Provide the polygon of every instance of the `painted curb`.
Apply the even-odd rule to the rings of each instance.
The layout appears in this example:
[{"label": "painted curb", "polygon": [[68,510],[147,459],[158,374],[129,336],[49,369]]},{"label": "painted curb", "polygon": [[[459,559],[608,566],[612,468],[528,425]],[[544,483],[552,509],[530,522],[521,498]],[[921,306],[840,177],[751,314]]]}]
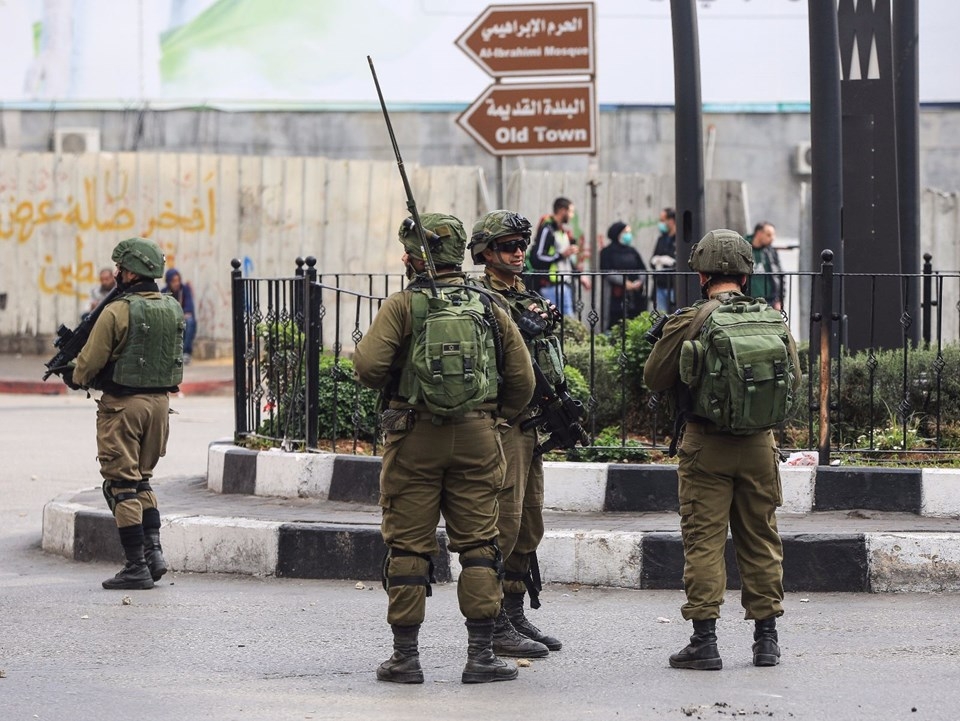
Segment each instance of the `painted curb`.
[{"label": "painted curb", "polygon": [[[202,516],[168,515],[163,520],[162,533],[165,558],[174,571],[210,572],[311,579],[343,579],[378,582],[385,549],[376,524],[294,523]],[[788,534],[784,534],[784,588],[789,592],[827,592],[960,591],[960,534],[942,533]],[[547,583],[580,584],[635,589],[682,589],[683,555],[680,533],[571,530],[548,530],[538,552],[542,578]],[[43,510],[43,550],[75,560],[123,563],[113,518],[106,509],[94,510],[64,499],[51,500]],[[441,552],[436,560],[436,577],[439,582],[457,580],[460,568],[457,557],[446,550],[446,537],[442,530],[436,535]],[[741,585],[730,540],[725,553],[729,589],[737,589]]]},{"label": "painted curb", "polygon": [[[780,465],[783,502],[777,514],[803,514],[818,511],[870,510],[901,512],[933,517],[960,517],[960,471],[953,469],[896,469],[877,467],[824,467]],[[227,441],[209,446],[208,489],[219,492],[284,497],[303,497],[376,504],[378,500],[380,458],[326,453],[286,453],[276,450],[256,452],[236,447]],[[668,465],[545,462],[544,466],[545,484],[544,508],[557,511],[639,513],[668,511],[678,509],[676,467]]]}]

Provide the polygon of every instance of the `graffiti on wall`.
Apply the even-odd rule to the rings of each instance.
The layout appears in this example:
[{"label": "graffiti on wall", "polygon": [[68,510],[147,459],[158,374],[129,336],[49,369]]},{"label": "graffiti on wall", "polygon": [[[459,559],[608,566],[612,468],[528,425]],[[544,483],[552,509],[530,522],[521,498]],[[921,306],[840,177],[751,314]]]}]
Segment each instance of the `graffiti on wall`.
[{"label": "graffiti on wall", "polygon": [[[69,194],[61,201],[47,197],[20,197],[13,193],[4,197],[6,188],[0,180],[0,241],[8,241],[20,245],[29,243],[48,229],[58,238],[69,238],[73,246],[69,252],[45,253],[37,278],[37,287],[42,293],[86,297],[82,289],[98,282],[98,271],[87,253],[90,235],[98,234],[155,237],[160,233],[204,234],[212,238],[217,230],[217,196],[212,174],[205,178],[195,195],[186,200],[187,210],[179,212],[173,199],[162,200],[155,212],[139,213],[137,199],[129,188],[130,184],[126,172],[120,172],[116,183],[109,170],[101,178],[95,175],[81,177],[82,191],[79,198]],[[176,242],[159,241],[172,268],[176,254]],[[27,191],[33,191],[38,195],[46,194],[47,185],[43,182],[28,184]],[[184,184],[193,184],[192,178],[186,178]]]}]

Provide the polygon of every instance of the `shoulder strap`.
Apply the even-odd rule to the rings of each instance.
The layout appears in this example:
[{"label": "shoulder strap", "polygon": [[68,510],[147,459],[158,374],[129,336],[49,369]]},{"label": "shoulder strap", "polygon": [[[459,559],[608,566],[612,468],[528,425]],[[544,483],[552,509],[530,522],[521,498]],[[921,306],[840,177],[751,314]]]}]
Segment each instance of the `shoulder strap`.
[{"label": "shoulder strap", "polygon": [[709,300],[699,307],[696,314],[692,320],[684,339],[687,340],[693,340],[699,335],[707,319],[722,303],[718,300]]}]

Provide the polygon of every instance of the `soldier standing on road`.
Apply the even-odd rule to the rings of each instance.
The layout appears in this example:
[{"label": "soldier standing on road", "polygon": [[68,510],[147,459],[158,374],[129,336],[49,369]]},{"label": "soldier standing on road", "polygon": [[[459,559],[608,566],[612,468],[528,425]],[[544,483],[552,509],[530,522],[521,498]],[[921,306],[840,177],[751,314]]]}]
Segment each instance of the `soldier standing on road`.
[{"label": "soldier standing on road", "polygon": [[[779,455],[772,429],[743,435],[727,432],[705,418],[686,412],[683,405],[692,392],[680,379],[681,348],[692,336],[689,332],[696,322],[703,323],[697,312],[703,301],[668,316],[644,368],[644,383],[653,391],[672,390],[685,425],[680,430],[678,477],[686,602],[681,608],[683,617],[694,622],[690,644],[669,658],[671,667],[702,670],[719,669],[723,666],[717,646],[716,625],[726,586],[724,555],[728,526],[732,535],[742,582],[741,600],[746,618],[755,620],[753,655],[754,666],[772,666],[780,662],[776,618],[783,614],[782,547],[774,512],[783,500],[778,467]],[[709,232],[692,250],[689,267],[698,272],[703,298],[732,303],[753,303],[743,293],[754,266],[750,246],[733,230],[717,230]],[[795,344],[787,329],[787,351],[795,369],[799,367]]]},{"label": "soldier standing on road", "polygon": [[[501,427],[501,437],[507,464],[506,477],[499,501],[498,540],[504,559],[503,603],[495,626],[494,651],[499,655],[521,657],[543,657],[562,648],[562,641],[541,631],[524,616],[524,596],[529,589],[533,608],[539,608],[538,594],[541,588],[536,551],[544,535],[543,507],[544,501],[544,477],[542,456],[533,453],[539,439],[536,427],[522,427],[538,410],[528,405],[520,414]],[[525,254],[531,240],[531,224],[524,216],[507,210],[495,210],[481,217],[474,226],[469,249],[475,264],[485,265],[484,275],[475,282],[500,295],[516,323],[524,314],[533,314],[545,322],[537,335],[523,336],[532,359],[536,360],[548,378],[560,380],[563,372],[559,343],[551,331],[560,314],[555,306],[537,293],[526,289],[520,277],[524,270]]]},{"label": "soldier standing on road", "polygon": [[117,283],[123,293],[102,311],[76,361],[76,367],[63,378],[73,388],[91,388],[104,391],[97,401],[97,445],[104,495],[116,521],[127,563],[116,576],[101,583],[105,589],[149,589],[168,571],[160,543],[160,516],[156,495],[149,482],[159,458],[165,455],[169,429],[169,393],[178,391],[182,376],[183,312],[175,299],[161,294],[155,280],[163,275],[165,258],[158,244],[150,239],[134,238],[121,241],[111,254],[117,268]]},{"label": "soldier standing on road", "polygon": [[[387,407],[380,420],[385,437],[380,485],[381,531],[389,551],[384,566],[384,584],[389,596],[387,618],[394,635],[394,654],[377,669],[379,680],[401,683],[423,683],[423,674],[419,659],[418,636],[431,586],[433,557],[438,551],[436,532],[441,513],[445,519],[450,551],[459,553],[462,570],[458,583],[459,605],[468,629],[468,658],[461,678],[465,684],[515,679],[518,671],[493,654],[492,639],[501,598],[502,557],[497,544],[497,497],[503,485],[505,465],[497,419],[516,417],[531,399],[534,385],[531,363],[520,334],[504,311],[488,300],[487,332],[501,334],[502,366],[487,370],[492,381],[489,393],[476,409],[457,415],[432,414],[423,400],[425,392],[416,373],[418,344],[412,343],[416,325],[423,326],[427,304],[441,299],[431,297],[428,268],[411,218],[399,229],[411,285],[385,299],[365,337],[357,345],[353,364],[360,383],[383,391]],[[436,286],[462,304],[483,295],[477,291],[465,291],[461,266],[467,241],[461,221],[449,215],[431,213],[420,215],[437,273]],[[437,341],[444,354],[443,364],[457,353],[457,343]]]}]

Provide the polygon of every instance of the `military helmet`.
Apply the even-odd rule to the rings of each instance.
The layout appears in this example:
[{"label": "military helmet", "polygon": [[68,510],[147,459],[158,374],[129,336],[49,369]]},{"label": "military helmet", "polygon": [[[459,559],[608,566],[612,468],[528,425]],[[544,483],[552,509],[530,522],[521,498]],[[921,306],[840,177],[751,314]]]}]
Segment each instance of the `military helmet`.
[{"label": "military helmet", "polygon": [[154,278],[161,278],[164,272],[165,258],[161,249],[155,241],[149,239],[136,237],[120,241],[114,249],[111,257],[114,262],[118,264],[120,268],[134,273],[141,277]]},{"label": "military helmet", "polygon": [[531,224],[528,219],[517,213],[506,210],[494,210],[484,215],[475,223],[469,246],[470,253],[475,264],[484,264],[483,251],[493,245],[495,240],[507,236],[520,235],[528,244],[531,238]]},{"label": "military helmet", "polygon": [[[420,219],[425,230],[430,232],[426,234],[430,253],[435,265],[460,265],[463,261],[466,242],[466,235],[461,221],[454,216],[438,213],[421,213]],[[401,225],[399,232],[399,239],[410,256],[424,260],[420,245],[419,235],[412,218],[407,218]],[[430,238],[431,233],[438,237]]]},{"label": "military helmet", "polygon": [[734,231],[726,229],[711,230],[697,243],[693,246],[689,260],[690,269],[710,275],[723,275],[730,276],[753,275],[753,257],[750,244]]}]

